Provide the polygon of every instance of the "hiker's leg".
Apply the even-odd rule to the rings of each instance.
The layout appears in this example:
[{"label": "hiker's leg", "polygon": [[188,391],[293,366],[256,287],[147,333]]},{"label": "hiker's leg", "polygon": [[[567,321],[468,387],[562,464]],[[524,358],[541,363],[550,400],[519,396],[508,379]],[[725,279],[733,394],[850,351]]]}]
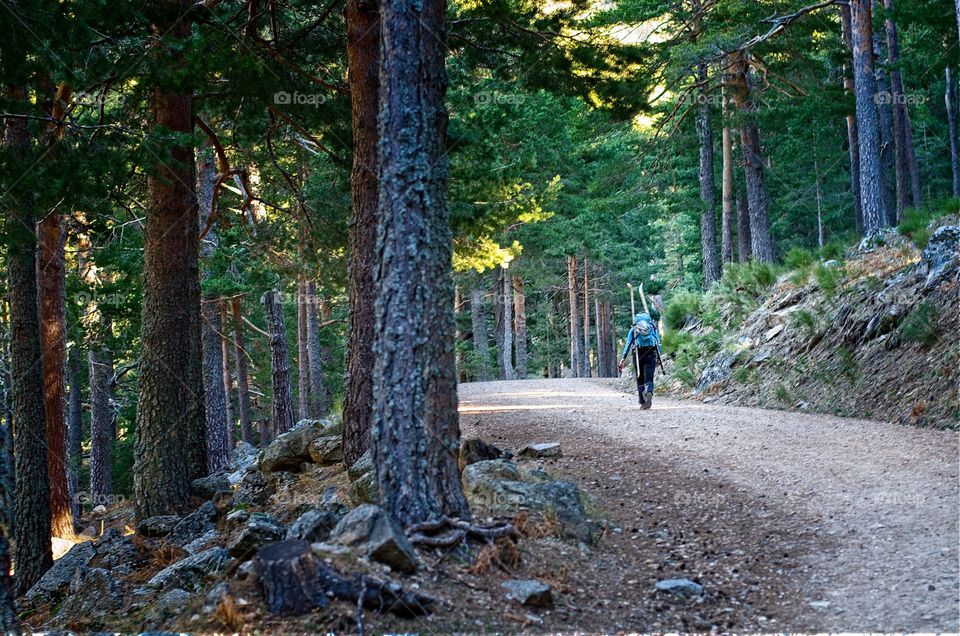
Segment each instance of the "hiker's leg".
[{"label": "hiker's leg", "polygon": [[635,370],[637,389],[638,396],[640,404],[644,404],[644,399],[643,395],[645,388],[644,364],[639,363]]},{"label": "hiker's leg", "polygon": [[654,380],[656,368],[656,357],[655,356],[649,356],[643,361],[644,375],[646,380],[645,387],[646,391],[652,394],[654,390]]}]

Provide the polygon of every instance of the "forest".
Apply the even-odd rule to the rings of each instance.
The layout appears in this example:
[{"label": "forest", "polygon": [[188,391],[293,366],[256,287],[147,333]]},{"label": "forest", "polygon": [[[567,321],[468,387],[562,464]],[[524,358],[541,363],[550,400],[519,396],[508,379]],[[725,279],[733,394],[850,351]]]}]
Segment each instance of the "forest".
[{"label": "forest", "polygon": [[[614,378],[637,311],[647,311],[662,334],[667,378],[656,394],[686,398],[723,357],[773,285],[812,285],[825,295],[842,286],[835,269],[870,240],[911,268],[943,244],[955,270],[960,208],[960,0],[581,0],[170,0],[109,4],[100,0],[0,0],[1,117],[0,324],[0,629],[10,634],[59,627],[80,631],[179,628],[201,632],[357,630],[398,603],[419,616],[428,601],[374,577],[336,573],[283,527],[264,530],[267,503],[241,499],[254,481],[275,493],[317,493],[321,487],[283,481],[309,463],[332,467],[352,494],[333,522],[373,504],[420,549],[479,550],[507,573],[515,538],[542,538],[515,516],[480,514],[462,462],[484,412],[464,390],[540,391],[496,382]],[[225,593],[202,612],[220,622],[186,625],[154,612],[161,600],[135,601],[149,568],[212,553],[173,547],[174,520],[198,519],[206,499],[217,504],[204,533],[236,527],[242,546],[188,589],[199,608],[214,585],[254,562],[267,614],[302,614],[334,597],[357,609],[344,624],[262,623]],[[897,337],[914,348],[926,382],[903,408],[916,424],[960,421],[956,344],[940,335],[956,324],[956,281],[935,290],[929,300],[912,301]],[[819,412],[898,421],[896,394],[838,405],[803,397],[803,370],[796,384],[771,385],[765,409],[812,403]],[[608,623],[537,621],[523,622],[491,629],[714,629],[718,619]],[[814,349],[831,327],[817,304],[789,318]],[[51,576],[87,543],[98,555],[51,588]],[[78,589],[102,586],[111,605],[82,604]],[[457,622],[403,627],[402,621],[389,629],[442,632],[465,629]],[[840,378],[861,346],[847,343],[839,354]],[[867,362],[849,386],[856,393],[869,378]],[[948,622],[872,625],[957,628]],[[736,627],[779,631],[744,618]],[[323,580],[322,600],[305,598]],[[129,566],[151,553],[153,566]]]}]

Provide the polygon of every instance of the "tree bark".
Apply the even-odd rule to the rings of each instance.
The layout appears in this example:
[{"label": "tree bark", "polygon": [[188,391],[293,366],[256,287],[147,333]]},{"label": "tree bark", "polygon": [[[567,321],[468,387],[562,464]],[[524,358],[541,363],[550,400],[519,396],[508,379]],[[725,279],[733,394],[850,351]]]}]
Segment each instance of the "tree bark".
[{"label": "tree bark", "polygon": [[355,463],[368,448],[373,404],[372,382],[374,327],[374,301],[373,269],[376,258],[379,184],[377,174],[379,137],[377,123],[380,86],[379,74],[380,58],[380,27],[379,0],[347,0],[346,11],[348,75],[352,107],[353,163],[351,178],[352,206],[349,234],[349,321],[346,366],[347,375],[343,414],[344,430],[343,456],[347,465]]},{"label": "tree bark", "polygon": [[309,381],[309,393],[308,416],[315,419],[322,417],[327,414],[331,400],[330,390],[325,380],[323,369],[323,348],[321,340],[319,312],[316,284],[311,281],[306,283],[307,337],[307,350]]},{"label": "tree bark", "polygon": [[886,12],[885,25],[888,64],[893,105],[893,125],[896,148],[897,218],[897,222],[903,221],[903,211],[911,200],[913,208],[919,208],[922,204],[922,199],[919,175],[908,108],[900,66],[900,54],[897,28],[892,16],[893,8],[893,0],[884,0],[883,4]]},{"label": "tree bark", "polygon": [[583,324],[583,364],[581,372],[583,377],[587,378],[591,377],[591,338],[590,317],[591,309],[589,299],[590,299],[589,286],[589,259],[583,258],[583,314],[582,318]]},{"label": "tree bark", "polygon": [[514,311],[516,366],[516,378],[521,379],[526,379],[528,374],[527,324],[525,303],[524,284],[523,278],[519,276],[513,276],[513,283]]},{"label": "tree bark", "polygon": [[221,364],[223,374],[222,379],[223,392],[224,396],[226,433],[228,449],[232,449],[235,442],[235,422],[232,405],[232,377],[230,365],[230,343],[227,335],[230,323],[226,299],[221,299],[219,303],[220,321],[220,332],[219,336]]},{"label": "tree bark", "polygon": [[[226,466],[229,460],[229,443],[227,435],[227,396],[224,383],[223,351],[221,333],[223,326],[221,318],[220,303],[212,294],[204,294],[201,304],[201,334],[204,411],[207,451],[207,470],[211,473],[218,472]],[[197,188],[199,216],[198,223],[206,227],[210,220],[217,174],[212,145],[208,141],[198,152]],[[219,243],[215,228],[211,227],[201,242],[199,255],[202,262],[210,259],[216,251]],[[205,268],[201,275],[201,281],[208,279],[209,275]]]},{"label": "tree bark", "polygon": [[738,255],[740,264],[745,264],[751,259],[752,255],[750,228],[750,220],[747,202],[745,198],[741,195],[737,195],[735,201],[737,214]]},{"label": "tree bark", "polygon": [[744,118],[740,131],[747,195],[750,224],[751,256],[758,261],[769,263],[774,261],[773,243],[770,228],[768,195],[766,185],[760,136],[755,121],[756,105],[751,95],[750,78],[750,65],[742,53],[735,66],[732,84],[734,101]]},{"label": "tree bark", "polygon": [[504,347],[504,333],[505,335],[504,324],[505,320],[503,302],[504,297],[503,286],[503,278],[499,269],[497,269],[494,274],[493,288],[492,292],[494,304],[494,335],[496,362],[495,374],[498,379],[505,380],[503,357]]},{"label": "tree bark", "polygon": [[243,328],[242,311],[239,297],[234,297],[231,301],[231,305],[233,317],[234,337],[234,358],[237,375],[238,411],[240,423],[242,440],[253,445],[254,438],[251,414],[250,394]]},{"label": "tree bark", "polygon": [[478,365],[477,379],[483,381],[492,380],[489,362],[489,342],[487,330],[487,324],[485,302],[485,291],[480,287],[475,287],[471,293],[471,316],[474,352]]},{"label": "tree bark", "polygon": [[505,380],[515,380],[515,371],[513,363],[513,311],[512,286],[508,269],[499,268],[498,275],[500,280],[501,290],[503,297],[501,305],[503,318],[502,322],[503,336],[502,345],[499,354],[501,369],[501,378]]},{"label": "tree bark", "polygon": [[[39,362],[42,353],[38,307],[36,226],[32,194],[14,191],[11,205],[7,212],[7,269],[9,292],[10,323],[11,409],[14,429],[15,487],[14,561],[16,570],[15,596],[23,595],[52,565],[50,499],[44,402],[44,376]],[[30,137],[25,120],[6,119],[4,144],[10,156],[22,164],[29,162]],[[5,97],[16,106],[26,106],[27,98],[26,89],[8,85]],[[0,613],[6,614],[10,607],[3,606]]]},{"label": "tree bark", "polygon": [[[858,133],[856,115],[854,111],[846,116],[850,162],[851,190],[853,198],[856,227],[858,233],[862,233],[864,226],[861,196]],[[841,4],[840,8],[841,14],[842,36],[846,46],[852,56],[853,51],[852,36],[852,18],[849,4]],[[843,78],[843,83],[846,94],[856,96],[854,77],[849,70],[848,65],[844,65]]]},{"label": "tree bark", "polygon": [[309,366],[307,336],[307,307],[305,281],[299,280],[297,286],[297,340],[298,398],[298,420],[309,419],[309,408],[310,394],[309,387]]},{"label": "tree bark", "polygon": [[700,86],[698,93],[701,98],[698,105],[696,124],[700,151],[699,178],[701,202],[701,242],[704,277],[704,286],[707,287],[720,278],[720,266],[717,254],[714,163],[714,145],[707,86],[707,64],[701,61],[697,67],[696,77]]},{"label": "tree bark", "polygon": [[272,416],[271,421],[271,429],[274,435],[279,435],[289,430],[294,424],[294,409],[292,397],[291,378],[282,303],[279,291],[267,291],[261,299],[267,315],[267,331],[269,335],[269,345],[271,356]]},{"label": "tree bark", "polygon": [[82,470],[83,410],[82,379],[82,361],[79,349],[75,346],[70,348],[68,356],[68,382],[69,386],[67,419],[68,427],[68,467],[72,498],[72,511],[75,524],[81,515],[80,499],[78,495],[81,489],[80,484],[80,478]]},{"label": "tree bark", "polygon": [[66,396],[64,373],[66,362],[66,330],[65,265],[64,260],[65,234],[64,219],[59,213],[51,212],[39,222],[37,228],[39,243],[38,273],[42,356],[41,360],[44,378],[44,394],[50,492],[51,529],[54,537],[69,538],[74,536],[72,501],[67,465]]},{"label": "tree bark", "polygon": [[579,377],[582,371],[581,335],[581,322],[579,312],[577,269],[577,264],[575,256],[567,256],[567,263],[569,304],[570,330],[570,364],[572,377]]},{"label": "tree bark", "polygon": [[380,147],[377,255],[374,271],[376,298],[375,362],[373,375],[374,421],[371,437],[378,493],[383,507],[404,526],[445,516],[467,517],[470,513],[461,486],[458,464],[459,434],[452,306],[454,292],[451,274],[452,238],[447,200],[448,163],[445,152],[447,122],[445,59],[445,2],[441,0],[385,0],[382,13],[383,53],[381,64]]},{"label": "tree bark", "polygon": [[[198,248],[199,230],[193,149],[187,145],[173,145],[168,161],[160,162],[148,178],[144,238],[144,287],[141,340],[140,386],[137,413],[134,470],[134,493],[138,518],[185,512],[188,504],[190,480],[206,475],[207,457],[201,353],[201,323]],[[180,85],[159,83],[150,89],[150,124],[158,129],[190,136],[194,128],[191,92]],[[150,7],[156,12],[152,28],[185,45],[191,36],[191,23],[180,18],[193,7],[189,0],[167,0]],[[156,61],[170,72],[156,75],[170,79],[184,66],[184,49],[161,46],[156,48]]]},{"label": "tree bark", "polygon": [[871,0],[851,0],[851,33],[858,139],[861,204],[864,221],[864,232],[870,233],[886,225],[883,195],[883,182],[880,158],[880,125],[876,105],[876,87],[872,35]]},{"label": "tree bark", "polygon": [[113,494],[112,481],[112,455],[114,436],[114,413],[111,380],[114,374],[113,357],[109,349],[103,346],[93,349],[88,352],[91,401],[90,503],[94,506],[102,504],[109,505]]},{"label": "tree bark", "polygon": [[945,103],[948,119],[948,130],[951,161],[952,185],[952,197],[960,197],[960,144],[960,139],[958,139],[957,106],[957,101],[955,95],[954,81],[951,68],[948,64],[945,70],[946,89],[945,94]]},{"label": "tree bark", "polygon": [[[14,526],[14,480],[10,428],[10,421],[5,418],[3,430],[0,430],[0,633],[9,634],[21,634],[15,606],[14,579],[11,575],[11,530]],[[3,379],[5,393],[8,386],[9,378],[6,373],[6,365],[4,365]]]},{"label": "tree bark", "polygon": [[[887,82],[887,74],[880,69],[876,77],[877,92],[876,105],[880,130],[880,159],[883,182],[882,187],[883,204],[886,225],[895,225],[897,221],[897,192],[895,151],[897,145],[894,134],[894,115],[891,100],[891,89]],[[880,33],[873,33],[875,61],[884,58],[884,44]]]},{"label": "tree bark", "polygon": [[601,315],[601,304],[598,298],[594,297],[594,304],[595,331],[596,345],[597,377],[606,377],[606,354],[603,341],[603,319]]},{"label": "tree bark", "polygon": [[735,221],[733,182],[733,166],[732,135],[729,127],[725,126],[722,130],[722,232],[721,257],[724,269],[729,264],[735,262],[732,232]]}]

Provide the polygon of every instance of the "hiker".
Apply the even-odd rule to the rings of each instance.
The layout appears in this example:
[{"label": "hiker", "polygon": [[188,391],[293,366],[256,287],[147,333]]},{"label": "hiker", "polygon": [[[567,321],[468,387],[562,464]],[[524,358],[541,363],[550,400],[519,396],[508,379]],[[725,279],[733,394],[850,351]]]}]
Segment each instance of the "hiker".
[{"label": "hiker", "polygon": [[648,313],[639,313],[634,316],[633,325],[629,332],[628,338],[617,368],[622,371],[627,355],[633,350],[634,365],[639,399],[642,409],[646,410],[651,408],[654,388],[654,375],[660,352],[660,338],[652,318]]}]

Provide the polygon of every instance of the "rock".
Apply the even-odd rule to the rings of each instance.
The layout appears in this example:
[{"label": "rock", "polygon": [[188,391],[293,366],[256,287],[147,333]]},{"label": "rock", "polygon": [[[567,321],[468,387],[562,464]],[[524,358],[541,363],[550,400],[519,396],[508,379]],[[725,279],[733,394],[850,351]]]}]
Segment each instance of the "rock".
[{"label": "rock", "polygon": [[343,461],[342,448],[342,436],[322,436],[314,440],[310,445],[309,454],[312,462],[322,466],[326,466],[336,464]]},{"label": "rock", "polygon": [[241,441],[236,444],[231,454],[227,469],[228,471],[227,478],[231,485],[235,485],[241,482],[248,472],[256,468],[259,454],[259,450],[254,445]]},{"label": "rock", "polygon": [[703,586],[687,579],[669,579],[658,581],[654,586],[656,591],[667,593],[676,596],[688,598],[702,596],[704,590]]},{"label": "rock", "polygon": [[186,604],[193,599],[193,594],[183,589],[177,588],[173,588],[163,594],[152,604],[144,619],[147,626],[154,629],[161,628],[172,619],[183,613]]},{"label": "rock", "polygon": [[371,504],[364,504],[354,509],[341,519],[330,535],[331,542],[338,543],[352,548],[368,558],[388,565],[395,570],[406,573],[413,573],[417,567],[417,558],[414,549],[403,532],[388,514],[379,507]]},{"label": "rock", "polygon": [[205,477],[196,479],[191,482],[191,489],[197,495],[211,500],[220,494],[232,494],[232,484],[227,475],[221,473]]},{"label": "rock", "polygon": [[132,571],[139,559],[137,550],[130,537],[124,535],[118,528],[109,528],[94,544],[96,555],[95,559],[91,561],[91,565],[110,570],[112,574],[126,574]]},{"label": "rock", "polygon": [[208,591],[204,598],[204,605],[203,609],[205,613],[210,613],[214,612],[222,600],[226,597],[230,596],[230,592],[229,585],[225,582],[220,582]]},{"label": "rock", "polygon": [[319,437],[332,435],[332,427],[327,420],[301,420],[294,428],[278,436],[260,453],[258,464],[261,472],[268,474],[275,472],[299,472],[304,464],[312,461],[310,450],[312,443]]},{"label": "rock", "polygon": [[904,238],[894,228],[881,228],[872,231],[862,238],[857,247],[857,251],[861,253],[866,253],[871,252],[880,247],[887,245],[903,244]]},{"label": "rock", "polygon": [[163,537],[169,535],[180,521],[181,517],[174,515],[161,515],[159,516],[150,517],[139,522],[137,526],[137,533],[146,537]]},{"label": "rock", "polygon": [[312,509],[305,512],[292,523],[286,534],[286,539],[291,540],[295,539],[309,541],[313,543],[326,541],[333,530],[349,510],[344,507],[335,504],[319,509]]},{"label": "rock", "polygon": [[215,529],[211,529],[195,539],[182,546],[184,551],[191,555],[194,555],[202,552],[207,545],[216,540],[219,534]]},{"label": "rock", "polygon": [[365,474],[374,471],[374,466],[372,456],[372,451],[367,450],[355,463],[348,468],[348,477],[350,481],[355,481]]},{"label": "rock", "polygon": [[246,505],[265,505],[276,491],[275,486],[267,482],[262,473],[256,469],[247,473],[242,479],[237,486],[232,501],[237,504]]},{"label": "rock", "polygon": [[922,253],[922,261],[919,272],[926,277],[925,287],[929,289],[951,274],[956,272],[960,266],[960,226],[943,226],[937,229],[930,237],[927,244]]},{"label": "rock", "polygon": [[79,569],[87,566],[96,554],[96,550],[92,542],[85,542],[74,545],[65,555],[55,562],[31,588],[26,594],[27,601],[48,600],[55,600],[67,593],[74,575]]},{"label": "rock", "polygon": [[374,503],[376,500],[376,480],[374,472],[370,471],[351,483],[348,489],[348,497],[351,504],[356,506],[358,505]]},{"label": "rock", "polygon": [[249,516],[249,512],[243,508],[230,511],[225,518],[228,529],[233,529],[245,523]]},{"label": "rock", "polygon": [[562,457],[561,447],[559,443],[538,443],[527,445],[519,451],[519,456],[529,458],[558,458]]},{"label": "rock", "polygon": [[106,514],[107,510],[105,506],[101,504],[94,507],[91,511],[91,516],[102,516]]},{"label": "rock", "polygon": [[228,545],[227,549],[230,555],[243,561],[252,558],[259,549],[269,543],[283,539],[287,531],[286,527],[271,515],[264,513],[253,513],[241,529]]},{"label": "rock", "polygon": [[216,508],[212,502],[206,501],[196,510],[180,520],[166,537],[167,542],[175,545],[182,546],[200,537],[214,528],[214,522],[217,516]]},{"label": "rock", "polygon": [[71,540],[58,537],[52,537],[51,540],[52,554],[54,561],[58,560],[73,548],[75,542]]},{"label": "rock", "polygon": [[522,605],[534,607],[549,607],[553,605],[552,591],[550,586],[537,580],[528,580],[512,579],[502,583],[501,586],[507,590],[507,597],[517,601]]},{"label": "rock", "polygon": [[188,557],[170,565],[153,576],[146,585],[149,588],[164,590],[175,588],[197,591],[202,587],[207,578],[220,576],[234,561],[225,549],[218,547],[213,547],[201,553]]},{"label": "rock", "polygon": [[585,511],[580,490],[574,483],[567,481],[525,481],[516,466],[507,460],[493,460],[474,463],[466,467],[462,476],[463,489],[467,500],[478,516],[511,515],[523,510],[555,515],[560,524],[562,536],[593,544],[599,537],[600,526]]},{"label": "rock", "polygon": [[57,621],[62,624],[79,620],[88,621],[105,615],[119,608],[122,601],[116,582],[109,571],[99,568],[80,567],[75,572],[70,582],[69,589],[69,594],[57,614]]},{"label": "rock", "polygon": [[785,326],[784,324],[779,324],[772,327],[765,332],[764,337],[764,341],[768,342],[780,334],[784,330]]},{"label": "rock", "polygon": [[504,451],[477,438],[462,439],[459,454],[459,469],[461,473],[466,466],[481,461],[492,460],[504,457],[509,459],[510,455],[509,451]]},{"label": "rock", "polygon": [[737,354],[733,352],[722,351],[717,353],[701,374],[694,391],[695,394],[709,389],[728,380],[733,375],[732,367],[737,358]]}]

